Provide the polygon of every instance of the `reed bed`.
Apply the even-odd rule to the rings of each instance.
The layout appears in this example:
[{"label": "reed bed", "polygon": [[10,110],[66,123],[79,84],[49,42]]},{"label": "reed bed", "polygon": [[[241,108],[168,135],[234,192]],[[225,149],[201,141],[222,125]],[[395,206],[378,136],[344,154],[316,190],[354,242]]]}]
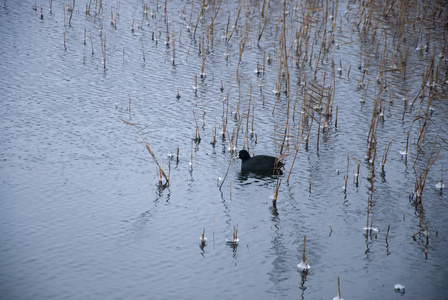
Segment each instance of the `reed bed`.
[{"label": "reed bed", "polygon": [[[294,184],[308,185],[310,195],[315,182],[297,182],[297,162],[311,152],[319,156],[329,136],[350,128],[350,120],[360,108],[368,115],[365,124],[360,124],[365,130],[364,159],[354,158],[348,144],[346,153],[339,153],[342,169],[346,166],[343,187],[345,198],[352,188],[348,184],[350,158],[357,163],[353,183],[357,190],[363,173],[372,188],[368,199],[366,227],[372,229],[373,200],[377,173],[386,181],[387,162],[396,158],[399,146],[403,162],[415,169],[415,186],[409,188],[409,201],[415,206],[420,218],[420,229],[413,238],[429,230],[424,217],[425,189],[432,170],[441,168],[440,190],[443,188],[443,167],[438,157],[447,157],[448,123],[437,124],[433,118],[433,113],[447,114],[443,104],[447,91],[447,14],[441,2],[383,1],[347,1],[344,8],[339,1],[250,1],[240,0],[231,5],[219,0],[180,2],[175,15],[169,1],[142,1],[141,11],[132,16],[131,32],[120,20],[120,10],[125,7],[118,0],[110,9],[111,28],[103,28],[103,19],[107,17],[102,0],[91,0],[86,3],[84,15],[73,0],[64,9],[64,50],[71,44],[68,28],[84,23],[83,45],[87,47],[87,31],[90,40],[92,57],[98,44],[94,28],[98,29],[104,70],[109,71],[115,45],[110,44],[111,31],[125,27],[141,50],[142,56],[128,59],[150,61],[149,51],[165,51],[172,63],[165,66],[174,69],[180,64],[193,64],[192,72],[188,74],[190,94],[182,92],[182,102],[179,87],[176,98],[182,103],[185,97],[195,103],[189,119],[195,131],[191,144],[191,169],[193,169],[193,143],[199,144],[203,139],[209,140],[214,148],[221,141],[229,162],[219,188],[223,187],[232,165],[234,152],[238,147],[247,149],[256,148],[259,140],[267,141],[266,135],[273,135],[273,144],[265,148],[286,161],[286,186]],[[170,164],[167,174],[136,124],[122,119],[140,137],[156,166],[159,184],[169,184]],[[278,175],[274,184],[272,203],[276,210],[282,179]],[[214,99],[203,98],[205,83],[220,96]],[[359,100],[349,105],[344,100],[344,93],[359,93]],[[233,66],[227,74],[214,74],[216,64]],[[359,60],[353,61],[346,45],[359,44],[356,56]],[[164,39],[166,47],[157,48],[159,38]],[[389,136],[384,128],[388,126],[397,135]],[[353,89],[349,92],[340,89],[342,84]],[[268,114],[272,126],[262,122]],[[197,107],[201,108],[202,126],[198,115]],[[41,5],[39,17],[44,20],[44,13]],[[342,25],[349,28],[351,32],[342,32]],[[123,64],[128,63],[124,59],[124,45],[119,45],[123,50]],[[190,86],[194,75],[193,94]],[[131,110],[131,100],[129,95],[129,113]],[[257,59],[253,59],[254,53],[258,51]],[[248,73],[250,67],[256,75]],[[86,65],[85,47],[83,61]],[[387,241],[390,225],[385,236]],[[50,2],[50,13],[54,13]]]}]

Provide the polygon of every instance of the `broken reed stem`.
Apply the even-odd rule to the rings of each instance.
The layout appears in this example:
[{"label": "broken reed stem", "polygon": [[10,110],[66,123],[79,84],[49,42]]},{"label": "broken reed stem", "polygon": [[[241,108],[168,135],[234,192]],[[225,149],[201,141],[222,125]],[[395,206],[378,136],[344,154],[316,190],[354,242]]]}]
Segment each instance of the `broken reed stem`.
[{"label": "broken reed stem", "polygon": [[204,227],[203,232],[201,238],[201,245],[204,246],[205,246],[206,241],[205,236],[205,229]]},{"label": "broken reed stem", "polygon": [[155,155],[151,149],[148,143],[141,133],[140,130],[135,129],[134,126],[137,124],[132,123],[121,118],[119,118],[122,122],[130,126],[131,126],[132,130],[140,137],[142,141],[145,145],[145,147],[150,154],[157,167],[158,167],[159,173],[166,181],[166,184],[169,184],[169,178],[165,173],[157,160]]},{"label": "broken reed stem", "polygon": [[234,230],[232,238],[232,242],[236,242],[238,238],[237,235],[238,237],[238,225],[235,226],[234,224]]},{"label": "broken reed stem", "polygon": [[221,190],[222,187],[228,174],[231,164],[232,160],[232,154],[230,154],[228,167],[225,175],[223,179],[219,188]]},{"label": "broken reed stem", "polygon": [[355,176],[355,184],[357,188],[359,183],[360,167],[360,162],[358,162],[357,167],[357,168]]},{"label": "broken reed stem", "polygon": [[390,229],[390,225],[388,225],[388,226],[385,239],[387,243],[389,231]]},{"label": "broken reed stem", "polygon": [[424,230],[427,230],[427,225],[426,225],[423,227],[412,236],[414,238],[420,233]]}]

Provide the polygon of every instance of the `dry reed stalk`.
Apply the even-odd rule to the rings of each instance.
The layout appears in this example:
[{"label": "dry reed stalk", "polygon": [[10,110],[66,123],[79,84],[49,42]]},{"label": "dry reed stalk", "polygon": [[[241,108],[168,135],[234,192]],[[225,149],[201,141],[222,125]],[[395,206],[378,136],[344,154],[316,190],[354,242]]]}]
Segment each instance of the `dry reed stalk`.
[{"label": "dry reed stalk", "polygon": [[175,66],[176,53],[175,44],[175,25],[173,24],[172,38],[173,44],[173,50],[172,65]]},{"label": "dry reed stalk", "polygon": [[381,164],[382,168],[383,175],[385,171],[384,172],[384,167],[386,163],[387,159],[387,155],[389,151],[391,145],[394,139],[392,138],[386,146],[384,151]]},{"label": "dry reed stalk", "polygon": [[360,162],[358,162],[356,172],[354,175],[355,181],[355,186],[358,187],[359,180],[360,170]]},{"label": "dry reed stalk", "polygon": [[338,110],[338,106],[336,106],[336,110],[335,123],[335,128],[337,128],[337,124]]},{"label": "dry reed stalk", "polygon": [[341,299],[342,299],[341,294],[340,283],[340,279],[338,276],[338,298]]},{"label": "dry reed stalk", "polygon": [[140,39],[142,47],[143,62],[144,61],[145,63],[145,52],[144,45],[142,37]]},{"label": "dry reed stalk", "polygon": [[416,182],[415,188],[413,194],[409,197],[411,198],[409,199],[414,201],[414,203],[418,203],[422,208],[423,206],[423,191],[425,186],[426,180],[428,174],[430,169],[437,159],[439,155],[441,150],[441,146],[440,145],[436,153],[435,154],[434,149],[436,144],[434,141],[430,156],[429,158],[424,171],[422,175],[419,175],[419,179]]},{"label": "dry reed stalk", "polygon": [[370,197],[368,198],[367,205],[367,213],[366,224],[365,228],[366,226],[366,231],[370,230],[369,229],[369,224],[370,208],[370,198],[374,197],[373,196],[373,189],[372,189]]},{"label": "dry reed stalk", "polygon": [[[231,39],[236,28],[237,28],[239,16],[242,8],[242,1],[241,3],[240,1],[239,6],[236,18],[235,17],[235,22],[233,27],[232,28],[232,32],[231,30],[230,36],[227,36],[226,43],[229,44],[230,40]],[[230,14],[229,16],[229,21],[230,19]]]},{"label": "dry reed stalk", "polygon": [[71,27],[71,22],[73,14],[75,8],[75,4],[76,0],[73,0],[73,6],[71,7],[69,21],[69,27]]},{"label": "dry reed stalk", "polygon": [[84,35],[83,44],[86,45],[86,20],[85,20]]},{"label": "dry reed stalk", "polygon": [[[292,171],[294,165],[299,151],[304,129],[303,126],[299,126],[298,129],[298,134],[299,140],[297,144],[295,153],[293,161],[292,161],[290,170],[288,174],[287,180],[287,184],[289,184],[289,181]],[[309,189],[311,192],[311,179],[310,181]]]},{"label": "dry reed stalk", "polygon": [[370,172],[368,178],[369,180],[373,179],[374,175],[374,168],[376,156],[376,147],[377,143],[376,140],[376,136],[374,136],[372,140],[373,156],[373,157],[371,161]]},{"label": "dry reed stalk", "polygon": [[234,225],[234,230],[232,238],[232,242],[235,243],[238,241],[238,225],[236,225],[235,227]]},{"label": "dry reed stalk", "polygon": [[320,133],[321,129],[321,124],[320,126],[321,120],[321,114],[319,114],[319,125],[317,127],[317,140],[316,151],[318,155],[319,149]]},{"label": "dry reed stalk", "polygon": [[193,114],[196,126],[195,137],[194,141],[197,143],[199,143],[201,140],[200,132],[197,120],[195,116],[195,112],[193,110]]},{"label": "dry reed stalk", "polygon": [[140,137],[145,146],[145,147],[151,156],[157,167],[157,172],[159,176],[164,178],[166,182],[165,184],[168,185],[169,183],[169,176],[167,176],[163,170],[162,166],[159,163],[155,155],[151,149],[148,143],[141,133],[141,130],[138,130],[134,128],[137,125],[121,118],[119,118],[122,122],[130,126],[133,131]]},{"label": "dry reed stalk", "polygon": [[64,46],[65,52],[67,50],[66,41],[66,29],[64,32]]},{"label": "dry reed stalk", "polygon": [[232,152],[230,152],[229,162],[226,173],[220,185],[219,189],[221,190],[222,187],[225,181],[225,179],[226,179],[231,165],[232,159]]},{"label": "dry reed stalk", "polygon": [[207,77],[206,76],[206,67],[205,63],[206,59],[205,52],[203,54],[201,69],[200,77],[203,78]]},{"label": "dry reed stalk", "polygon": [[204,247],[206,243],[205,233],[205,229],[204,227],[203,232],[201,238],[201,246]]},{"label": "dry reed stalk", "polygon": [[92,34],[90,33],[91,48],[92,50],[92,57],[94,54],[94,50],[93,45]]},{"label": "dry reed stalk", "polygon": [[104,69],[106,69],[106,36],[104,36],[104,41],[103,46],[104,48],[103,53]]},{"label": "dry reed stalk", "polygon": [[191,140],[191,152],[190,161],[191,171],[193,168],[193,140]]},{"label": "dry reed stalk", "polygon": [[389,231],[390,229],[390,225],[388,225],[388,226],[385,239],[386,241],[387,244]]},{"label": "dry reed stalk", "polygon": [[195,91],[196,92],[198,88],[197,81],[197,74],[195,74],[194,79],[194,87],[193,88]]},{"label": "dry reed stalk", "polygon": [[349,168],[349,162],[350,158],[348,154],[347,157],[347,166],[345,179],[344,190],[346,193],[347,187],[348,174]]},{"label": "dry reed stalk", "polygon": [[423,227],[412,236],[412,237],[414,240],[416,236],[424,230],[427,230],[427,225],[426,225]]},{"label": "dry reed stalk", "polygon": [[277,172],[277,179],[275,189],[274,187],[273,200],[272,198],[273,207],[276,211],[277,208],[276,203],[277,203],[278,195],[281,184],[281,180],[279,175]]},{"label": "dry reed stalk", "polygon": [[304,236],[303,250],[302,255],[302,261],[305,263],[307,263],[307,259],[305,253],[306,255],[306,236]]}]

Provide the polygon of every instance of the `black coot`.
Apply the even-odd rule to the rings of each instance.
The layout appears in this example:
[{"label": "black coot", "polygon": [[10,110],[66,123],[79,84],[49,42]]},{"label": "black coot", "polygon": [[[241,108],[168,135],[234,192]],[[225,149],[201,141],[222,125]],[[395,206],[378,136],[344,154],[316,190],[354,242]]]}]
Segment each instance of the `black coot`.
[{"label": "black coot", "polygon": [[245,150],[240,150],[237,157],[241,159],[242,163],[241,168],[243,172],[250,172],[262,174],[282,174],[282,171],[280,170],[284,165],[278,158],[271,156],[263,155],[259,155],[251,157],[249,153]]}]

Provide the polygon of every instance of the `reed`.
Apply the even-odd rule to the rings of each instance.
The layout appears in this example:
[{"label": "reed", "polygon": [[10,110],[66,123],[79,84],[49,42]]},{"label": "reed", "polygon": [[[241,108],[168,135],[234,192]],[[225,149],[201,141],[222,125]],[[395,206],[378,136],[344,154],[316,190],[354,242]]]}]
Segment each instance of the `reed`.
[{"label": "reed", "polygon": [[64,41],[63,39],[64,43],[64,50],[67,51],[66,40],[66,29],[64,32]]},{"label": "reed", "polygon": [[73,5],[70,9],[70,14],[69,21],[68,25],[69,23],[69,27],[71,27],[71,22],[73,15],[74,9],[75,11],[75,6],[76,0],[73,0]]},{"label": "reed", "polygon": [[91,48],[92,57],[93,55],[94,57],[94,50],[93,43],[92,34],[90,33]]},{"label": "reed", "polygon": [[106,36],[104,36],[103,47],[103,57],[104,69],[106,69]]},{"label": "reed", "polygon": [[175,27],[173,23],[172,37],[173,47],[173,48],[172,66],[175,66],[176,55],[175,40]]},{"label": "reed", "polygon": [[193,112],[194,120],[196,125],[195,136],[194,140],[196,143],[200,143],[201,139],[200,132],[197,120],[195,114],[194,110]]},{"label": "reed", "polygon": [[[149,144],[144,137],[141,132],[144,128],[140,128],[135,124],[121,118],[119,118],[122,122],[131,127],[131,128],[140,138],[146,149],[152,158],[157,167],[156,170],[157,175],[158,173],[159,180],[159,184],[164,187],[168,186],[169,184],[169,174],[171,173],[166,174],[164,171],[162,166],[158,161],[156,157]],[[162,184],[162,183],[162,179],[164,179],[166,183]]]},{"label": "reed", "polygon": [[345,193],[347,190],[347,184],[348,178],[349,164],[350,158],[348,154],[347,157],[347,165],[345,178],[344,189]]},{"label": "reed", "polygon": [[360,167],[360,163],[359,161],[357,165],[356,172],[354,173],[354,177],[355,185],[357,188],[359,183]]},{"label": "reed", "polygon": [[279,190],[281,183],[280,176],[277,176],[277,179],[276,184],[272,192],[272,200],[273,208],[276,209],[277,209],[277,202]]},{"label": "reed", "polygon": [[201,239],[201,246],[204,247],[206,246],[206,242],[207,238],[205,236],[205,229],[204,227],[203,232],[200,239]]},{"label": "reed", "polygon": [[340,279],[338,275],[338,299],[342,300],[341,292],[340,283]]},{"label": "reed", "polygon": [[237,243],[238,241],[238,225],[234,226],[233,230],[234,228],[234,231],[232,237],[232,243]]},{"label": "reed", "polygon": [[145,52],[144,45],[142,37],[140,39],[142,47],[142,52],[143,60],[145,63]]},{"label": "reed", "polygon": [[382,172],[384,175],[385,171],[384,168],[386,164],[387,158],[388,153],[391,145],[394,139],[391,139],[388,144],[387,144],[383,153],[382,161],[381,162]]}]

